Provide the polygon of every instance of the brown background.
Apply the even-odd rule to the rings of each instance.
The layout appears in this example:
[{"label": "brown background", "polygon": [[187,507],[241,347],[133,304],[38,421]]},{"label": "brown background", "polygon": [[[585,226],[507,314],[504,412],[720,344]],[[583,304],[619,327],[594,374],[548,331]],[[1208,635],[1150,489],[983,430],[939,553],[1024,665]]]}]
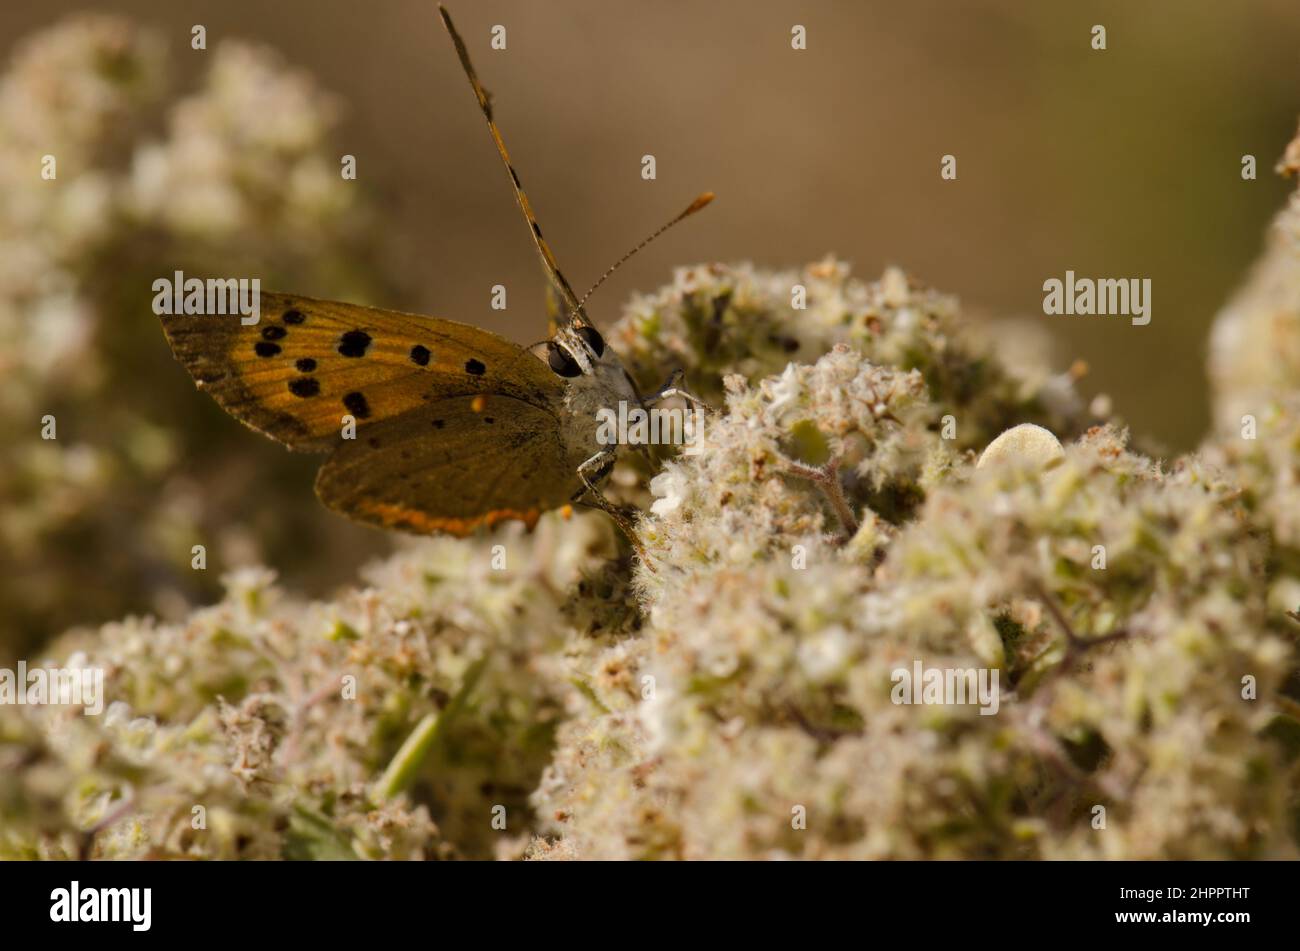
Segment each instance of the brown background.
[{"label": "brown background", "polygon": [[[1206,421],[1203,352],[1207,323],[1257,250],[1264,226],[1286,192],[1270,171],[1300,113],[1300,4],[1287,0],[1070,3],[626,2],[453,2],[543,226],[574,283],[585,286],[619,253],[702,189],[717,191],[717,205],[627,267],[598,297],[593,312],[610,320],[631,291],[661,284],[674,264],[714,258],[793,266],[833,251],[870,277],[892,262],[962,299],[972,313],[1051,320],[1063,364],[1082,356],[1093,368],[1085,388],[1110,392],[1126,419],[1175,449],[1193,446]],[[206,55],[189,49],[189,26],[204,23],[211,47],[227,34],[269,43],[339,96],[347,110],[341,149],[358,155],[361,184],[379,192],[410,290],[392,305],[473,321],[527,341],[541,336],[540,276],[494,154],[431,1],[102,0],[94,8],[131,15],[169,31],[173,68],[195,73]],[[1042,281],[1071,267],[1081,275],[1152,278],[1154,321],[1144,329],[1116,320],[1041,316]],[[7,54],[16,38],[86,4],[45,0],[0,7],[0,52]],[[1242,182],[1238,162],[1247,151],[1260,158],[1260,181]],[[508,312],[489,309],[489,287],[499,282],[512,292]],[[489,29],[498,22],[508,29],[508,51],[488,49]],[[958,182],[939,180],[941,154],[958,156]],[[1088,47],[1093,23],[1108,26],[1108,51]],[[790,26],[807,26],[808,51],[790,50]],[[658,157],[658,181],[639,178],[643,153]]]}]

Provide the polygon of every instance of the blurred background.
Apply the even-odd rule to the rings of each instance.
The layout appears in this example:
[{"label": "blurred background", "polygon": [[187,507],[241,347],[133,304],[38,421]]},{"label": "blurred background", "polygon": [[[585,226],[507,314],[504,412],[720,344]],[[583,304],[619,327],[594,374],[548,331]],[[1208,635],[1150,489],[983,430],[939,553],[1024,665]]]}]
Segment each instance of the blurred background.
[{"label": "blurred background", "polygon": [[[1132,426],[1170,453],[1194,447],[1208,420],[1203,354],[1209,322],[1258,251],[1268,221],[1287,193],[1271,170],[1300,116],[1300,5],[1293,0],[1098,2],[645,2],[453,0],[452,4],[540,220],[570,280],[581,287],[701,190],[715,190],[716,204],[618,272],[588,309],[611,322],[630,293],[665,283],[673,266],[717,258],[790,268],[835,252],[869,280],[890,263],[961,299],[972,319],[1025,317],[1051,330],[1060,367],[1085,359],[1084,394],[1107,392]],[[263,560],[301,590],[322,595],[393,541],[318,508],[310,487],[318,457],[295,457],[228,419],[171,358],[150,306],[152,280],[173,272],[261,276],[264,287],[343,298],[470,321],[528,343],[544,335],[543,278],[469,89],[430,0],[224,0],[208,3],[175,0],[41,1],[0,6],[0,439],[0,661],[70,626],[142,611],[174,616],[214,595],[222,571]],[[1139,329],[1120,319],[1044,317],[1041,283],[1070,269],[1082,276],[1151,278],[1153,322]],[[356,155],[358,181],[341,181],[341,155]],[[1258,181],[1241,180],[1241,155],[1257,156]],[[943,154],[957,156],[958,180],[940,180]],[[508,310],[490,309],[492,285],[508,287]],[[206,544],[208,569],[191,570],[192,545]],[[57,156],[57,180],[40,179],[43,155]],[[807,27],[807,50],[791,50],[792,25]],[[1092,25],[1107,27],[1107,50],[1090,48]],[[57,440],[39,438],[44,415],[57,417]],[[656,156],[657,180],[641,179],[642,155]],[[488,46],[495,24],[506,26],[506,50]],[[191,49],[193,25],[206,27],[206,50]]]}]

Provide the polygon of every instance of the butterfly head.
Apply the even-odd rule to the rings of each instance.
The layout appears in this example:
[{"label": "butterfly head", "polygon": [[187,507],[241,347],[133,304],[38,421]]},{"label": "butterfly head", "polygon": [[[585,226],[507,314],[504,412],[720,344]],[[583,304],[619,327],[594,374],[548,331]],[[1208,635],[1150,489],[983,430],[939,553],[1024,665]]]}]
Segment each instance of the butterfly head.
[{"label": "butterfly head", "polygon": [[622,401],[631,406],[640,406],[643,400],[614,350],[606,345],[598,331],[585,321],[577,320],[568,326],[561,328],[547,344],[547,363],[552,372],[568,381],[565,402],[575,418],[590,419],[599,409],[616,407]]},{"label": "butterfly head", "polygon": [[588,324],[575,322],[572,326],[560,329],[547,344],[547,362],[552,371],[558,376],[571,379],[581,376],[594,376],[603,363],[618,365],[617,357],[606,347],[603,339],[597,330]]}]

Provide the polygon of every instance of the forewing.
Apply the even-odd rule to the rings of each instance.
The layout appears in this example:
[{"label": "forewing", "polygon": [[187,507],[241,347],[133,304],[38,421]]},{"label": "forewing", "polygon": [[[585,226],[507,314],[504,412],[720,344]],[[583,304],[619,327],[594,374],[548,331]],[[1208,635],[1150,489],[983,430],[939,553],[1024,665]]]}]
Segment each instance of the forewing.
[{"label": "forewing", "polygon": [[460,536],[501,521],[515,519],[533,525],[542,512],[564,505],[581,486],[575,471],[584,457],[566,452],[562,436],[562,404],[539,406],[500,393],[445,399],[399,417],[376,423],[354,441],[344,441],[321,467],[316,480],[317,495],[325,505],[349,517],[388,528],[420,534],[447,533]]},{"label": "forewing", "polygon": [[410,413],[444,398],[496,393],[535,407],[549,407],[559,399],[564,385],[541,361],[507,339],[483,329],[443,319],[291,295],[265,293],[260,296],[260,321],[245,327],[237,315],[174,315],[161,318],[171,349],[197,382],[236,418],[293,449],[325,452],[341,443],[342,416],[352,415],[361,433],[380,422]]}]

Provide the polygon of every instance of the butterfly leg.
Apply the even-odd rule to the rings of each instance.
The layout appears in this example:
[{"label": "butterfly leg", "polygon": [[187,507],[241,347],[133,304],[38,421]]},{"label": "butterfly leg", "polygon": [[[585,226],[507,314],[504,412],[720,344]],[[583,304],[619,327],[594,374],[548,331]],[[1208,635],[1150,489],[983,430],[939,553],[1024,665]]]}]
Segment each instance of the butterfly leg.
[{"label": "butterfly leg", "polygon": [[681,386],[683,371],[677,368],[659,390],[643,399],[642,404],[647,408],[673,397],[679,397],[695,408],[692,433],[687,439],[687,454],[699,453],[703,434],[703,414],[714,415],[715,412],[711,406]]},{"label": "butterfly leg", "polygon": [[644,400],[644,404],[648,407],[673,397],[679,397],[711,414],[715,411],[706,403],[680,385],[684,374],[681,369],[676,369],[670,376],[663,386]]},{"label": "butterfly leg", "polygon": [[596,484],[607,475],[614,465],[617,457],[615,446],[607,446],[578,466],[577,474],[585,487],[573,496],[573,500],[581,502],[590,497],[588,503],[606,512],[615,522],[638,552],[644,562],[648,563],[645,550],[636,533],[635,526],[628,514],[603,496]]}]

